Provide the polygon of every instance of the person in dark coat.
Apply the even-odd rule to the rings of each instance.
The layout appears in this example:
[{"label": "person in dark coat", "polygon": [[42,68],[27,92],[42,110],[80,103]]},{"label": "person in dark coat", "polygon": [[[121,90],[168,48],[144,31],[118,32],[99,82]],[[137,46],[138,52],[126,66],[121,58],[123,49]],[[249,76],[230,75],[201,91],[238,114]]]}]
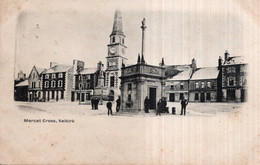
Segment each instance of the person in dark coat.
[{"label": "person in dark coat", "polygon": [[99,100],[98,98],[95,98],[95,110],[98,110],[98,106]]},{"label": "person in dark coat", "polygon": [[188,101],[186,99],[182,99],[181,104],[181,114],[179,115],[185,115],[186,113],[186,106],[188,105]]},{"label": "person in dark coat", "polygon": [[112,104],[109,100],[109,102],[107,102],[106,107],[107,105],[108,113],[108,117],[111,112],[111,115],[113,115],[112,112]]},{"label": "person in dark coat", "polygon": [[156,115],[161,115],[162,105],[162,101],[161,98],[157,104],[157,110]]},{"label": "person in dark coat", "polygon": [[166,98],[162,98],[162,103],[161,101],[162,106],[161,104],[162,108],[162,113],[165,113],[166,111],[167,101],[166,103]]},{"label": "person in dark coat", "polygon": [[148,96],[147,96],[144,101],[145,111],[145,113],[149,113],[150,100],[149,100]]},{"label": "person in dark coat", "polygon": [[120,95],[116,101],[116,112],[119,112],[121,103]]},{"label": "person in dark coat", "polygon": [[91,98],[91,102],[92,110],[94,109],[94,100],[95,99]]}]

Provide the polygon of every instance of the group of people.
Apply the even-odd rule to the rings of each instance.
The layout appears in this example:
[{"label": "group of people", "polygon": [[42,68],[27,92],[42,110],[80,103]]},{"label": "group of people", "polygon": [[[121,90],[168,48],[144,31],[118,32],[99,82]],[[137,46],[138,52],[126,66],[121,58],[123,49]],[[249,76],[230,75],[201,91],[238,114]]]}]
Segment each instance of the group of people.
[{"label": "group of people", "polygon": [[99,99],[97,98],[92,98],[91,101],[92,110],[98,110]]},{"label": "group of people", "polygon": [[[169,111],[167,107],[167,102],[165,97],[164,97],[158,101],[156,111],[156,115],[161,115],[161,113],[169,113]],[[181,114],[179,115],[186,115],[186,106],[188,105],[188,101],[186,99],[182,99],[181,102]],[[148,97],[146,97],[144,101],[145,113],[149,113],[150,101]],[[110,101],[108,101],[106,105],[106,106],[108,110],[108,115],[113,115],[112,110],[112,102]],[[99,100],[97,99],[93,99],[93,103],[91,99],[92,109],[98,109],[98,104]],[[121,103],[120,95],[116,101],[116,112],[119,112]]]},{"label": "group of people", "polygon": [[[112,110],[112,102],[110,101],[108,101],[106,105],[108,110],[108,116],[111,115],[113,115]],[[120,95],[116,101],[116,112],[119,112],[121,103]]]}]

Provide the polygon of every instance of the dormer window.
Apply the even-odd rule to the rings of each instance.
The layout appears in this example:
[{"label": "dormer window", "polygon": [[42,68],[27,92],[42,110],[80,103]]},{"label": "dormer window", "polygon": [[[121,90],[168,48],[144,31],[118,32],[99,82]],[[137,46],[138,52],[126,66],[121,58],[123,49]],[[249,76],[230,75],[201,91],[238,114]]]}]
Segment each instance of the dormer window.
[{"label": "dormer window", "polygon": [[203,81],[201,84],[202,89],[203,88],[205,88],[205,83]]}]

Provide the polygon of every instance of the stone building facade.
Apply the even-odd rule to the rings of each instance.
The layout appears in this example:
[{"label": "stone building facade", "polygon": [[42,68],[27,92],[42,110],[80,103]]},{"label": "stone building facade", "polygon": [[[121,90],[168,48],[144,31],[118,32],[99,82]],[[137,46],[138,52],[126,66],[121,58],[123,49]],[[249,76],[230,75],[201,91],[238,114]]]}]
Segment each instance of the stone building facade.
[{"label": "stone building facade", "polygon": [[202,68],[198,68],[193,74],[189,82],[189,101],[196,102],[216,102],[217,100],[218,85],[219,75],[219,71],[218,67],[206,67]]},{"label": "stone building facade", "polygon": [[50,68],[45,72],[42,75],[43,85],[42,83],[43,99],[45,101],[70,101],[71,99],[71,94],[73,86],[73,76],[74,78],[73,68],[78,67],[74,64],[75,65],[69,65],[59,64],[52,62],[50,64]]},{"label": "stone building facade", "polygon": [[233,101],[238,102],[242,102],[246,101],[247,97],[247,67],[248,65],[243,57],[239,56],[230,56],[228,52],[226,52],[224,62],[222,66],[221,64],[221,75],[222,79],[221,83],[222,87],[222,101],[225,102]]},{"label": "stone building facade", "polygon": [[28,101],[32,102],[33,101],[43,101],[41,100],[42,96],[42,74],[48,69],[42,68],[38,68],[40,67],[33,66],[33,67],[29,75],[28,80]]}]

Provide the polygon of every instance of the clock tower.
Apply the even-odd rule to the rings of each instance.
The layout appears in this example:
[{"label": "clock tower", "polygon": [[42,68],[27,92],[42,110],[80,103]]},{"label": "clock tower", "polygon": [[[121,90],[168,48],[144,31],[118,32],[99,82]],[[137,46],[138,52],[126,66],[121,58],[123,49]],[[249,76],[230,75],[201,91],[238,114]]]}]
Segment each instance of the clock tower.
[{"label": "clock tower", "polygon": [[116,97],[120,95],[120,91],[119,89],[120,85],[120,81],[119,77],[121,76],[121,68],[123,64],[125,64],[127,59],[124,57],[125,55],[126,50],[125,41],[126,36],[124,35],[123,30],[122,18],[120,10],[116,10],[115,12],[113,26],[112,32],[110,35],[110,43],[106,46],[108,46],[108,54],[106,58],[107,60],[107,65],[106,74],[105,85],[108,89],[111,96],[112,94],[116,100],[115,96]]}]

